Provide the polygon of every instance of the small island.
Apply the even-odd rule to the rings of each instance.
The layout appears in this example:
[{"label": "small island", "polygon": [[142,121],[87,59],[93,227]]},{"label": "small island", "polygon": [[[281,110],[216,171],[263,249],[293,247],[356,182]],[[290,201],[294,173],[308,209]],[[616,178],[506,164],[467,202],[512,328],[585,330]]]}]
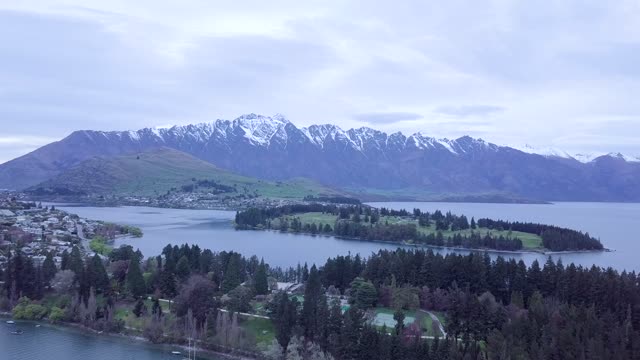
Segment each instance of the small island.
[{"label": "small island", "polygon": [[524,222],[513,222],[484,218],[476,219],[437,210],[431,213],[416,209],[412,211],[377,208],[361,205],[340,206],[333,204],[315,203],[264,208],[251,208],[236,213],[235,225],[238,230],[277,230],[289,232],[330,235],[361,240],[401,243],[407,245],[418,245],[456,248],[510,251],[557,252],[564,251],[601,251],[605,250],[600,241],[586,233],[556,226]]}]

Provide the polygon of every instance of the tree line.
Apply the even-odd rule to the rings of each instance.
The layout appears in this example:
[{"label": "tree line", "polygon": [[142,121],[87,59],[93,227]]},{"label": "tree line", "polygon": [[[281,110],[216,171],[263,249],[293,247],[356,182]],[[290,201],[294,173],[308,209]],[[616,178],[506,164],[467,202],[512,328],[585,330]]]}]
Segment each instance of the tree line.
[{"label": "tree line", "polygon": [[516,222],[512,222],[482,218],[478,220],[478,226],[490,229],[508,229],[513,231],[517,231],[536,234],[542,238],[544,247],[553,251],[582,250],[603,250],[603,246],[599,240],[590,236],[588,232],[584,233],[575,230],[549,225],[534,223]]},{"label": "tree line", "polygon": [[[319,267],[306,265],[285,269],[270,266],[256,257],[246,258],[235,252],[215,252],[190,245],[168,246],[158,256],[145,258],[129,245],[114,249],[107,260],[97,256],[84,258],[77,247],[64,254],[58,270],[50,254],[42,264],[36,264],[19,251],[12,253],[1,274],[4,284],[0,295],[0,307],[11,309],[17,318],[43,318],[80,323],[103,331],[121,331],[124,324],[116,318],[115,305],[120,300],[135,302],[134,315],[144,319],[144,336],[155,342],[180,341],[188,337],[200,339],[201,343],[250,348],[255,342],[238,325],[237,312],[250,311],[249,302],[256,296],[268,296],[274,280],[293,280],[305,283],[303,301],[279,291],[266,297],[267,307],[275,328],[275,341],[260,355],[276,359],[310,358],[321,359],[632,359],[640,357],[640,277],[636,273],[595,267],[586,268],[549,259],[542,265],[535,261],[528,267],[523,261],[498,257],[493,261],[487,254],[436,254],[430,250],[382,250],[366,258],[356,256],[339,256],[329,259]],[[421,309],[446,312],[446,338],[424,339],[418,324],[405,322],[405,311]],[[396,324],[393,328],[376,328],[370,322],[370,309],[378,306],[394,307]],[[162,310],[159,299],[173,299],[172,320]],[[335,299],[340,295],[347,296],[351,306],[345,311]],[[54,293],[58,295],[49,309],[44,299]],[[232,313],[217,311],[223,307]],[[151,304],[143,300],[151,296]]]},{"label": "tree line", "polygon": [[[523,241],[510,233],[514,231],[534,234],[540,236],[544,248],[554,251],[581,250],[603,250],[603,246],[599,240],[592,237],[587,233],[550,225],[522,222],[512,222],[482,218],[476,221],[472,216],[471,221],[465,216],[437,210],[431,213],[415,209],[411,212],[384,208],[378,209],[366,206],[342,206],[313,203],[264,208],[251,208],[236,213],[235,222],[237,229],[269,229],[316,234],[325,234],[358,239],[398,242],[410,242],[427,245],[479,249],[489,249],[513,251],[523,250]],[[303,223],[294,215],[309,212],[315,212],[334,215],[336,219],[334,223]],[[389,216],[398,217],[406,221],[391,223],[379,220]],[[432,227],[436,231],[427,233],[419,231],[419,227]],[[489,231],[481,234],[478,229],[494,230],[498,235]],[[445,237],[444,232],[454,232]],[[505,236],[504,231],[509,231]]]},{"label": "tree line", "polygon": [[[486,254],[450,255],[443,256],[429,251],[409,251],[399,249],[394,251],[383,250],[364,260],[357,256],[340,256],[328,260],[320,269],[310,269],[303,306],[282,298],[275,314],[280,334],[278,339],[282,348],[286,348],[288,339],[295,338],[296,332],[339,359],[635,359],[640,355],[640,278],[637,274],[596,267],[586,268],[572,264],[565,266],[550,259],[542,266],[535,260],[529,268],[522,261],[506,260],[502,256],[493,261]],[[403,310],[418,309],[445,311],[447,337],[440,340],[426,341],[419,340],[420,332],[416,324],[402,324]],[[366,320],[367,309],[380,305],[395,307],[398,323],[394,329],[374,330]],[[333,287],[335,292],[350,295],[352,307],[340,318],[338,305],[325,299]],[[290,308],[298,308],[297,322],[290,319],[297,313]]]}]

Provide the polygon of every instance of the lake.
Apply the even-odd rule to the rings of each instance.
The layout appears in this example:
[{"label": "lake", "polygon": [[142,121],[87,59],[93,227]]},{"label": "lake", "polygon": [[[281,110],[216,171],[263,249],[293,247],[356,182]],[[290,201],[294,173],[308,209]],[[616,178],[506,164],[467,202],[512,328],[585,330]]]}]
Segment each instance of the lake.
[{"label": "lake", "polygon": [[[13,360],[84,360],[88,359],[97,360],[164,360],[181,360],[182,356],[176,356],[169,353],[173,350],[184,351],[178,348],[169,346],[158,346],[139,341],[108,335],[99,336],[72,328],[53,326],[46,324],[36,328],[34,322],[19,322],[15,325],[9,325],[5,323],[5,319],[0,317],[0,359]],[[9,332],[19,328],[25,332],[21,335],[14,335]],[[223,357],[206,357],[211,360],[225,359]]]},{"label": "lake", "polygon": [[[117,239],[115,245],[129,244],[141,250],[146,257],[160,254],[164,245],[188,243],[216,251],[231,250],[239,252],[246,256],[257,255],[272,265],[283,266],[294,266],[303,262],[322,264],[330,257],[357,253],[366,256],[381,249],[396,249],[399,245],[340,239],[334,237],[284,233],[272,231],[236,231],[232,225],[235,211],[168,209],[140,207],[77,207],[66,205],[57,205],[61,209],[88,218],[138,226],[143,230],[144,237]],[[514,221],[526,221],[557,225],[588,232],[593,236],[600,238],[606,248],[612,249],[612,252],[554,254],[553,259],[561,258],[565,264],[572,262],[589,267],[594,264],[600,266],[639,271],[640,263],[637,258],[640,248],[640,243],[637,234],[637,226],[640,222],[640,204],[616,203],[558,203],[541,205],[535,204],[427,203],[392,202],[388,203],[371,203],[371,206],[410,210],[416,208],[431,212],[438,209],[477,218],[484,217]],[[535,258],[543,264],[547,255],[531,253],[512,254],[500,253],[505,256],[523,260],[529,265]],[[446,253],[454,250],[436,249],[437,252]],[[470,251],[454,251],[462,253]]]}]

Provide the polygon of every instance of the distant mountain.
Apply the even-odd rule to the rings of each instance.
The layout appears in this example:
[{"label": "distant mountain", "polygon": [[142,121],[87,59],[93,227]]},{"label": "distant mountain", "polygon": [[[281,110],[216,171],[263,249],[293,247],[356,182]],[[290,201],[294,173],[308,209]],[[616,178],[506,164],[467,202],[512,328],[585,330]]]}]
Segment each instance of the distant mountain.
[{"label": "distant mountain", "polygon": [[245,194],[264,196],[301,199],[308,195],[339,195],[340,193],[310,181],[302,179],[278,183],[251,178],[234,174],[190,155],[170,148],[162,147],[139,153],[109,157],[95,157],[81,163],[44,182],[27,189],[30,193],[38,195],[130,195],[147,196],[162,195],[171,190],[180,190],[184,187],[190,187],[201,182],[200,187],[210,191],[218,191],[232,195]]},{"label": "distant mountain", "polygon": [[158,147],[166,147],[178,150],[232,172],[261,179],[284,180],[299,177],[309,178],[330,186],[344,188],[354,192],[385,194],[415,193],[460,195],[497,193],[539,200],[611,201],[640,201],[640,162],[633,162],[619,156],[605,155],[584,163],[570,156],[542,155],[493,144],[466,136],[454,140],[438,139],[418,133],[407,136],[398,132],[390,134],[364,127],[345,131],[334,125],[314,125],[300,129],[280,115],[269,117],[249,113],[234,120],[218,120],[212,123],[123,132],[77,131],[60,141],[45,146],[29,154],[0,165],[0,188],[25,188],[49,179],[87,159],[97,156],[106,157],[139,152]]},{"label": "distant mountain", "polygon": [[524,146],[511,146],[515,149],[528,153],[542,155],[548,157],[555,157],[576,160],[583,163],[587,163],[592,162],[596,159],[603,156],[608,157],[618,158],[628,162],[640,162],[640,155],[630,155],[617,152],[601,153],[580,153],[572,154],[560,149],[547,147],[545,148],[539,148],[528,145]]}]

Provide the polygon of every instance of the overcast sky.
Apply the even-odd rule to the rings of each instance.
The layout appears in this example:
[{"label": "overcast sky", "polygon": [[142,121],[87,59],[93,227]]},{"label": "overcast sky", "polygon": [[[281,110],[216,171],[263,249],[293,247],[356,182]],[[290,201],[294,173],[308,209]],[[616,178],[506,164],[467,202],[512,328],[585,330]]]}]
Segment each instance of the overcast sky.
[{"label": "overcast sky", "polygon": [[0,163],[80,129],[121,130],[232,119],[244,113],[283,114],[295,124],[334,123],[344,128],[367,126],[387,131],[420,132],[433,136],[454,138],[466,134],[496,143],[560,148],[572,152],[618,151],[640,155],[640,1],[565,0],[561,1],[344,1],[225,1],[121,0],[1,1],[0,7]]}]

